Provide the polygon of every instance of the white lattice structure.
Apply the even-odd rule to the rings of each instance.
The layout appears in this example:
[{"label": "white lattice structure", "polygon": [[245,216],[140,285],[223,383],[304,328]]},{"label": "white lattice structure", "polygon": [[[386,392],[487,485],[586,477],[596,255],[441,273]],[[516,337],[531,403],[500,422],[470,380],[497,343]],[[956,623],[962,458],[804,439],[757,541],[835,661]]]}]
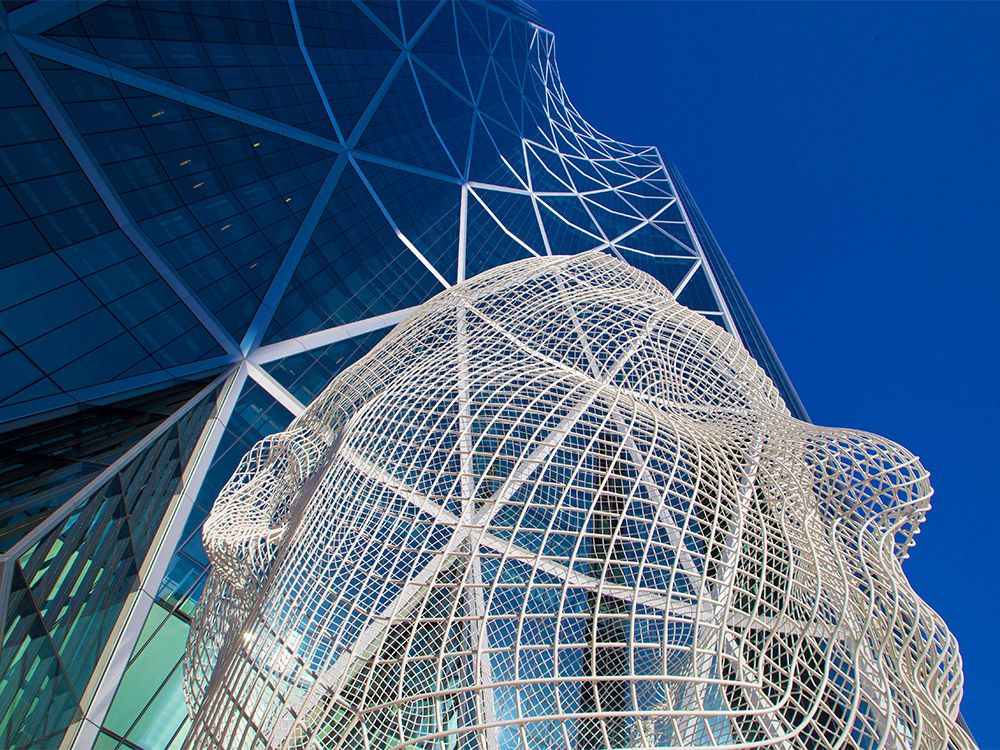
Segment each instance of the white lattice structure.
[{"label": "white lattice structure", "polygon": [[221,495],[203,529],[213,568],[189,641],[185,683],[194,721],[192,747],[439,748],[801,747],[805,748],[972,747],[956,720],[963,682],[956,643],[936,614],[914,594],[900,569],[932,494],[925,470],[905,448],[868,433],[818,427],[792,419],[770,380],[730,334],[680,305],[654,279],[604,254],[528,259],[491,270],[426,302],[369,355],[338,377],[288,429],[253,448]]}]

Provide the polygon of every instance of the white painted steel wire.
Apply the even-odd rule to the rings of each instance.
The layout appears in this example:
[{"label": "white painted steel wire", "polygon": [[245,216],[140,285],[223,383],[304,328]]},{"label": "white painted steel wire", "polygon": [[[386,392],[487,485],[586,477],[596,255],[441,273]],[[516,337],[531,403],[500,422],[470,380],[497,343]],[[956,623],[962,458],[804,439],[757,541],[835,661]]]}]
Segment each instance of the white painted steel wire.
[{"label": "white painted steel wire", "polygon": [[885,438],[857,431],[816,427],[793,419],[763,371],[730,334],[678,304],[658,281],[605,254],[527,259],[491,270],[426,302],[371,353],[341,374],[286,431],[262,441],[244,459],[203,527],[212,571],[200,603],[186,654],[185,687],[194,722],[188,744],[198,748],[468,748],[781,747],[820,748],[973,747],[956,721],[963,683],[957,644],[938,616],[914,593],[900,569],[932,495],[927,473],[912,454]]}]

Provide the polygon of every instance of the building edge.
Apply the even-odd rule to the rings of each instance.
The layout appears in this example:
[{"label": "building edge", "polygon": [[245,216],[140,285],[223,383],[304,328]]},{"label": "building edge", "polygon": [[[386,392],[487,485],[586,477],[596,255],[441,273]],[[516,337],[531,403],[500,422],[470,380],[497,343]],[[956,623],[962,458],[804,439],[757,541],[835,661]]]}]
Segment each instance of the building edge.
[{"label": "building edge", "polygon": [[675,188],[678,198],[685,208],[698,241],[719,286],[731,314],[739,335],[744,344],[780,390],[792,415],[803,421],[812,421],[798,394],[725,255],[718,243],[674,162],[664,158],[664,166]]}]

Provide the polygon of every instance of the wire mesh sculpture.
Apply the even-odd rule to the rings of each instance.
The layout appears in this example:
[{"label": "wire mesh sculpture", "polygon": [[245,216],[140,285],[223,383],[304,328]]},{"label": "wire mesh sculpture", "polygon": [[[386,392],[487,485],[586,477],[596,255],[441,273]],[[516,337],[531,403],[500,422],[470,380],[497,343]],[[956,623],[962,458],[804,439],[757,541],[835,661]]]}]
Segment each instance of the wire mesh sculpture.
[{"label": "wire mesh sculpture", "polygon": [[680,305],[654,279],[605,254],[532,258],[493,269],[426,302],[369,355],[337,377],[288,430],[261,442],[245,457],[203,527],[212,570],[194,620],[185,661],[185,689],[194,722],[188,743],[197,748],[452,748],[799,747],[804,748],[973,747],[956,721],[963,683],[957,644],[937,615],[913,593],[901,568],[932,494],[927,473],[912,454],[888,440],[862,432],[818,427],[793,420],[764,372],[730,334]]}]

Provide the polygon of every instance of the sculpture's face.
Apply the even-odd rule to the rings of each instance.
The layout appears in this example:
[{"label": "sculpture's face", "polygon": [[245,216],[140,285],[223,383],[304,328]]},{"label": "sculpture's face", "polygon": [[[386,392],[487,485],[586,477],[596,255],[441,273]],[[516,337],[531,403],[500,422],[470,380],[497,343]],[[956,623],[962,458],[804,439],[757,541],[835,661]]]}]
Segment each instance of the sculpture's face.
[{"label": "sculpture's face", "polygon": [[203,533],[214,566],[189,643],[187,682],[192,702],[200,706],[191,737],[195,746],[387,747],[591,748],[711,745],[854,747],[963,744],[968,740],[954,722],[962,685],[956,644],[935,614],[913,593],[899,568],[931,495],[925,471],[904,448],[869,434],[820,428],[793,420],[763,373],[732,336],[676,303],[652,278],[600,254],[529,260],[491,271],[428,302],[370,355],[336,379],[290,428],[254,449],[220,497]]}]

